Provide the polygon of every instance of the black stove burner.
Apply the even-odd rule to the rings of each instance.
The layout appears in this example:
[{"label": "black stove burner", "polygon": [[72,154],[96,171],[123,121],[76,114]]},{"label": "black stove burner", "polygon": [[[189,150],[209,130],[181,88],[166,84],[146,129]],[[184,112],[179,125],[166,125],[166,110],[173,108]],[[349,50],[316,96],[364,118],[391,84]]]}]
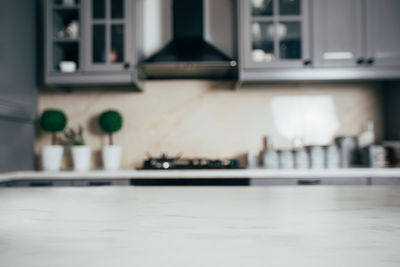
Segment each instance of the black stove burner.
[{"label": "black stove burner", "polygon": [[237,159],[215,160],[201,158],[197,159],[186,159],[179,156],[173,158],[169,158],[166,154],[162,154],[161,157],[157,158],[150,157],[146,160],[145,160],[141,169],[148,170],[152,169],[155,170],[185,169],[240,169],[241,167]]}]

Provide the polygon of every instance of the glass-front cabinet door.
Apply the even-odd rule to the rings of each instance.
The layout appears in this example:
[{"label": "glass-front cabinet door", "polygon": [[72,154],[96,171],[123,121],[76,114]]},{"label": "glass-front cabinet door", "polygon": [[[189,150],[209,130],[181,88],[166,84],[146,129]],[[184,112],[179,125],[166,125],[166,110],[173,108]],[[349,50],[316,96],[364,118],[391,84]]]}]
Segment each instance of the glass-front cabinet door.
[{"label": "glass-front cabinet door", "polygon": [[308,0],[240,0],[242,12],[242,40],[244,49],[243,53],[245,68],[286,67],[300,67],[311,64],[310,56],[309,37],[309,33]]},{"label": "glass-front cabinet door", "polygon": [[131,44],[132,40],[131,33],[132,35],[131,23],[129,23],[130,18],[132,12],[126,12],[131,10],[132,0],[87,0],[85,6],[86,29],[85,56],[86,68],[93,71],[102,70],[113,70],[118,71],[130,69],[132,60],[132,54]]}]

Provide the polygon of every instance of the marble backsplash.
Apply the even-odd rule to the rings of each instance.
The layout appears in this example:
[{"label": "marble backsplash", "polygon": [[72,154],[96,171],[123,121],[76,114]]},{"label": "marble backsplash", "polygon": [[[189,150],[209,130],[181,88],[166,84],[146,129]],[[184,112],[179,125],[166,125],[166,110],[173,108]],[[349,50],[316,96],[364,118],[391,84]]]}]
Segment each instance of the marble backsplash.
[{"label": "marble backsplash", "polygon": [[[300,84],[284,85],[250,85],[237,90],[231,90],[232,83],[203,81],[163,81],[146,81],[144,92],[139,93],[116,88],[75,89],[71,92],[59,92],[42,90],[39,100],[39,113],[48,108],[58,108],[64,110],[68,118],[68,127],[76,127],[80,124],[84,127],[86,141],[93,149],[93,168],[101,168],[100,149],[107,142],[107,138],[101,133],[97,124],[97,117],[105,109],[117,109],[124,115],[124,124],[122,130],[115,135],[114,139],[116,144],[123,146],[123,168],[139,167],[147,153],[155,156],[167,151],[171,156],[181,153],[188,157],[212,157],[227,158],[246,154],[250,150],[262,149],[262,138],[266,135],[274,135],[277,148],[290,148],[293,138],[302,139],[305,144],[322,144],[331,142],[335,136],[358,134],[369,119],[374,121],[378,140],[381,134],[380,84],[370,83]],[[39,155],[40,147],[50,143],[50,136],[38,130],[35,153]],[[67,160],[63,168],[69,168],[70,164]]]}]

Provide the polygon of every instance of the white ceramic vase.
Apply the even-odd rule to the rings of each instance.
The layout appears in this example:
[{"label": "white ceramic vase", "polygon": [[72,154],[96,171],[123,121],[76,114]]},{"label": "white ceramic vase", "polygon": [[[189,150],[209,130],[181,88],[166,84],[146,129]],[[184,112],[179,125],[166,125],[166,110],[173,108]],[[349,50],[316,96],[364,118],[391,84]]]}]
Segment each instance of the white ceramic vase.
[{"label": "white ceramic vase", "polygon": [[71,148],[74,170],[77,171],[86,171],[90,170],[91,160],[91,147],[89,146],[74,146]]},{"label": "white ceramic vase", "polygon": [[103,165],[105,170],[119,170],[120,168],[122,153],[122,148],[119,146],[104,146],[102,150],[102,155]]},{"label": "white ceramic vase", "polygon": [[61,167],[63,152],[63,146],[53,145],[51,146],[43,146],[41,150],[42,160],[42,166],[43,170],[48,171],[59,171]]}]

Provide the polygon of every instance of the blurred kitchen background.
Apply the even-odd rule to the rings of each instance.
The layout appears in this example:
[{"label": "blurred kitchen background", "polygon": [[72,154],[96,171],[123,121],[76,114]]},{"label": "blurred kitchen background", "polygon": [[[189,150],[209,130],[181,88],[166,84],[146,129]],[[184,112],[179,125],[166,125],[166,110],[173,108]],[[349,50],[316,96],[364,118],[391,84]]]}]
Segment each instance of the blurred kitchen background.
[{"label": "blurred kitchen background", "polygon": [[[172,39],[173,15],[171,0],[119,1],[132,12],[129,22],[123,18],[115,23],[123,23],[132,31],[124,37],[133,40],[128,46],[135,50],[134,62],[129,62],[134,82],[123,82],[126,77],[122,75],[103,82],[101,76],[87,76],[62,73],[58,68],[60,61],[77,61],[77,72],[99,71],[86,62],[91,55],[87,50],[94,44],[88,44],[90,25],[104,22],[84,17],[90,15],[91,1],[77,0],[67,3],[55,0],[33,2],[19,0],[2,2],[1,13],[2,51],[15,50],[12,59],[1,53],[2,85],[7,78],[14,84],[1,87],[1,101],[24,107],[27,116],[10,123],[13,112],[1,116],[2,130],[13,123],[28,124],[35,136],[34,149],[35,159],[31,161],[30,150],[23,149],[13,158],[28,157],[23,164],[0,166],[4,170],[40,168],[40,147],[50,143],[50,138],[35,127],[36,117],[47,108],[59,108],[67,114],[69,127],[83,126],[87,143],[93,148],[92,168],[101,168],[100,151],[106,140],[96,124],[98,115],[106,109],[117,109],[124,117],[124,127],[115,137],[115,143],[123,147],[122,169],[139,168],[148,154],[155,155],[165,152],[172,156],[182,153],[185,157],[226,158],[240,158],[246,165],[252,152],[259,151],[258,163],[262,166],[262,152],[267,147],[285,150],[309,146],[324,146],[334,144],[336,138],[345,136],[355,138],[366,132],[373,133],[374,144],[380,144],[384,141],[399,141],[400,125],[397,119],[400,83],[399,19],[400,5],[397,0],[357,0],[352,1],[312,0],[237,0],[204,0],[204,38],[228,57],[238,62],[238,69],[231,77],[223,79],[179,79],[148,79],[133,67],[166,45]],[[76,43],[65,39],[63,29],[56,31],[57,19],[67,28],[71,22],[78,22],[79,30]],[[8,158],[7,142],[2,140],[2,157]],[[111,76],[117,71],[100,69],[106,75]],[[3,132],[3,138],[16,138],[14,134]],[[29,143],[33,133],[21,138]],[[106,3],[106,10],[112,1],[107,0],[97,4]],[[21,80],[30,80],[27,86]],[[68,162],[64,162],[64,168],[68,168]],[[267,135],[269,144],[264,143]],[[268,27],[274,21],[274,27]]]}]

